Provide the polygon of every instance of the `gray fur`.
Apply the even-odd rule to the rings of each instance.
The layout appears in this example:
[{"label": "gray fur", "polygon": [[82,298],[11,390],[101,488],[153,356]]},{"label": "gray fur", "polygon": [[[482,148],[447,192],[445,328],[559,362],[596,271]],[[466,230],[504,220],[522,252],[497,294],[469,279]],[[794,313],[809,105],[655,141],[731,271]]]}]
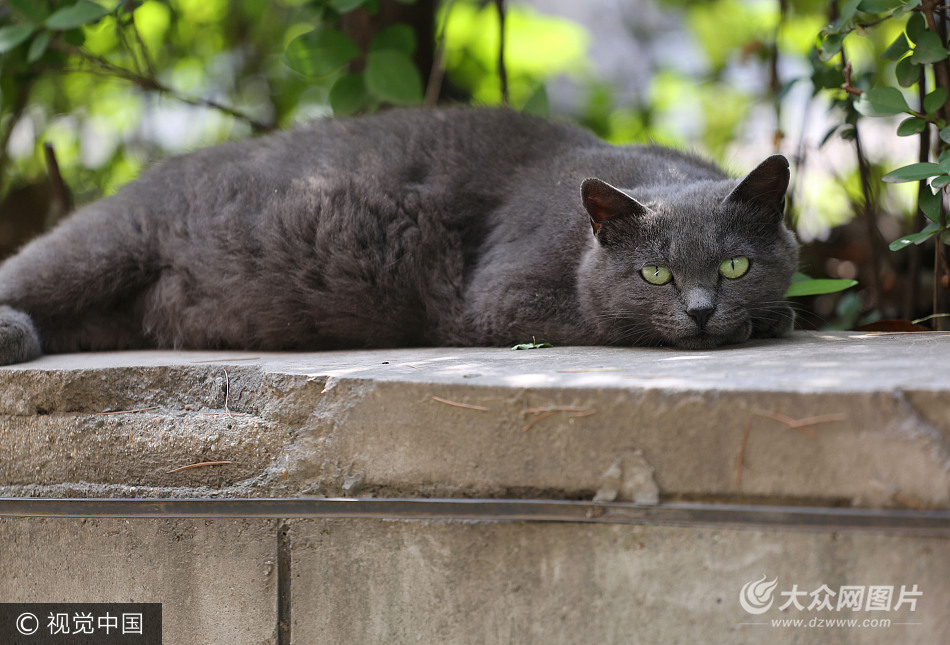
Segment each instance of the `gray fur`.
[{"label": "gray fur", "polygon": [[0,358],[4,364],[30,361],[41,355],[41,345],[38,333],[29,315],[6,306],[0,306]]},{"label": "gray fur", "polygon": [[[470,110],[394,111],[377,116],[323,121],[286,133],[209,148],[163,162],[112,196],[87,206],[0,266],[0,343],[0,364],[29,360],[38,354],[36,328],[45,352],[159,347],[300,350],[427,345],[503,345],[535,338],[557,344],[669,345],[700,349],[788,332],[794,316],[782,299],[798,259],[793,237],[781,224],[781,201],[788,183],[787,161],[771,157],[740,184],[709,163],[662,147],[612,147],[578,128],[501,110]],[[719,278],[717,265],[733,254],[753,258],[749,274],[733,281]],[[661,264],[673,270],[674,281],[664,286],[649,285],[638,272],[646,264]],[[686,310],[702,312],[703,329]]]}]

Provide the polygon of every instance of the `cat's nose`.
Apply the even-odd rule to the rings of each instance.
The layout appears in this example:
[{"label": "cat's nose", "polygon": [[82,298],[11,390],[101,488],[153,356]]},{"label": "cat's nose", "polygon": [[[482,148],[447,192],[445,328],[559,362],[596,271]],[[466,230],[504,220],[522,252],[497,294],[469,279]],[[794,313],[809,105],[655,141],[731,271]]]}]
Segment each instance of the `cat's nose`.
[{"label": "cat's nose", "polygon": [[704,305],[706,306],[699,306],[687,309],[686,312],[696,323],[700,330],[704,329],[709,319],[715,310],[714,306]]}]

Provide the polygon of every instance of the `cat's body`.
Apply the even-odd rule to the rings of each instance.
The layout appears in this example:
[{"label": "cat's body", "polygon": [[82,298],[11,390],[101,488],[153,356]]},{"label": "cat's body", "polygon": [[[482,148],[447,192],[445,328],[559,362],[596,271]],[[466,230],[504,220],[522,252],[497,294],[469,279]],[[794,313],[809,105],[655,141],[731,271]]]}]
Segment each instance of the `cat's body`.
[{"label": "cat's body", "polygon": [[[115,195],[84,208],[0,266],[0,364],[29,360],[43,352],[157,347],[293,350],[426,345],[502,345],[534,338],[558,344],[660,344],[701,348],[786,333],[791,328],[792,312],[781,300],[797,261],[795,241],[781,223],[781,203],[788,181],[787,161],[773,156],[740,184],[710,164],[661,147],[612,147],[578,128],[499,110],[406,110],[365,118],[322,121],[288,133],[201,150],[158,165]],[[727,279],[717,267],[733,257],[751,258],[745,275]],[[671,270],[667,284],[649,284],[640,271],[646,266]]]}]

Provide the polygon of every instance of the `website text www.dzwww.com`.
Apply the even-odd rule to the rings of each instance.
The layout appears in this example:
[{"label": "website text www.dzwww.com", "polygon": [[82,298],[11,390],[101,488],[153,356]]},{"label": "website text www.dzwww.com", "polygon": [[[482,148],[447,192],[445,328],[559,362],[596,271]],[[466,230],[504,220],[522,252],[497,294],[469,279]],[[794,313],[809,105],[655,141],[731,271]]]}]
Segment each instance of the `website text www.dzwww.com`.
[{"label": "website text www.dzwww.com", "polygon": [[815,617],[808,619],[799,618],[771,619],[771,627],[798,627],[821,628],[847,627],[852,628],[858,627],[869,628],[886,628],[891,626],[892,622],[890,619],[866,619],[860,620],[855,618],[849,619],[838,618],[828,619]]}]

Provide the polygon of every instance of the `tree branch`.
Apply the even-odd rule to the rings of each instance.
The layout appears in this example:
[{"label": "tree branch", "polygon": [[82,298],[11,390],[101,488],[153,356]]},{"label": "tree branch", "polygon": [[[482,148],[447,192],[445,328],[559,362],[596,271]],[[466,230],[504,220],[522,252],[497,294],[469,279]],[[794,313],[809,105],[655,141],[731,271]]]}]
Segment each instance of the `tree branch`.
[{"label": "tree branch", "polygon": [[505,63],[505,0],[494,0],[498,12],[499,20],[499,40],[498,69],[502,99],[504,105],[509,105],[509,94],[507,74]]},{"label": "tree branch", "polygon": [[80,48],[62,44],[58,44],[58,48],[79,57],[83,61],[96,67],[93,69],[81,67],[71,69],[67,68],[62,71],[96,74],[120,78],[129,82],[144,90],[165,94],[181,102],[194,106],[211,108],[245,122],[257,133],[273,131],[274,126],[257,120],[235,108],[227,106],[212,99],[198,99],[185,96],[160,82],[154,75],[144,75],[113,64],[101,57],[90,54]]}]

